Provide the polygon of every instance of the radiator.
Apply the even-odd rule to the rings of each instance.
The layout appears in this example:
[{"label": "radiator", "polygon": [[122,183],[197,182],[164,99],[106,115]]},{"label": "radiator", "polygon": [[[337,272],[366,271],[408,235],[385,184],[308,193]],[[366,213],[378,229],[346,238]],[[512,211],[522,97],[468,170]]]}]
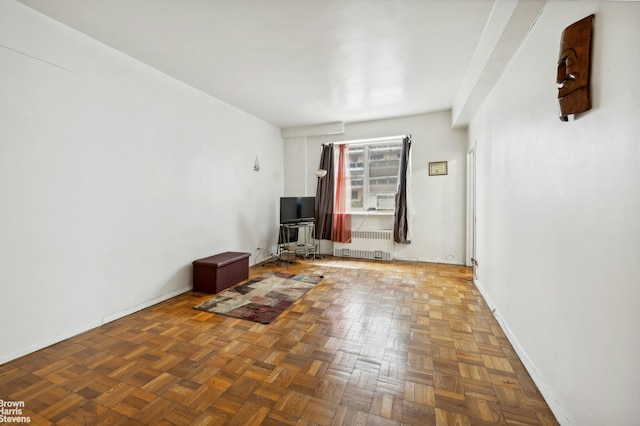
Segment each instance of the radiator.
[{"label": "radiator", "polygon": [[358,230],[352,232],[352,239],[351,243],[334,243],[333,248],[333,255],[337,257],[343,257],[367,259],[393,260],[394,247],[393,234],[393,230]]}]

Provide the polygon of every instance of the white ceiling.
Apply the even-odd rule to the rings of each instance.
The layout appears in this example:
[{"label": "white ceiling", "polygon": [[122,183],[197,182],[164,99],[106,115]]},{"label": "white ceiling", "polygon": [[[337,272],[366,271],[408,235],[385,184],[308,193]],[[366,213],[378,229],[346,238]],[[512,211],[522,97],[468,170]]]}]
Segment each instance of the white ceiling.
[{"label": "white ceiling", "polygon": [[[480,80],[488,58],[470,69],[470,65],[479,61],[476,49],[484,43],[490,56],[496,47],[486,41],[488,24],[497,19],[493,0],[54,0],[19,0],[25,4],[183,82],[279,127],[284,128],[334,122],[352,122],[415,114],[452,108],[463,87]],[[498,28],[498,36],[506,37],[507,31]],[[532,18],[521,27],[528,30]],[[465,76],[474,80],[464,85]],[[505,21],[512,25],[513,17]]]}]

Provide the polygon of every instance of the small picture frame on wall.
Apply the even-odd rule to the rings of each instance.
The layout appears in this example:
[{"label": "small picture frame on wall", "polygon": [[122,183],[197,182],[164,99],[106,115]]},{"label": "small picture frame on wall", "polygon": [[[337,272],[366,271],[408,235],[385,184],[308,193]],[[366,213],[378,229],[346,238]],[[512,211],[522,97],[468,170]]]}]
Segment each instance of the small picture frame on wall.
[{"label": "small picture frame on wall", "polygon": [[430,162],[429,165],[429,176],[436,176],[447,175],[448,173],[448,168],[447,161],[441,161],[439,162]]}]

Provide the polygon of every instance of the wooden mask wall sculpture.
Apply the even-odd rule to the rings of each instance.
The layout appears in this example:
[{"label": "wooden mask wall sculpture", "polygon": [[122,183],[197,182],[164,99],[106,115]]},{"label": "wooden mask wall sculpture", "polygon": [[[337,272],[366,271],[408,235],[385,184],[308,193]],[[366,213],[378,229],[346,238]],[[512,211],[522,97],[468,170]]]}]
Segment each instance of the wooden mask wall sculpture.
[{"label": "wooden mask wall sculpture", "polygon": [[592,23],[594,15],[591,15],[567,27],[562,33],[557,71],[558,97],[560,109],[560,120],[569,121],[567,116],[589,110],[591,106],[589,90],[590,62],[591,38]]}]

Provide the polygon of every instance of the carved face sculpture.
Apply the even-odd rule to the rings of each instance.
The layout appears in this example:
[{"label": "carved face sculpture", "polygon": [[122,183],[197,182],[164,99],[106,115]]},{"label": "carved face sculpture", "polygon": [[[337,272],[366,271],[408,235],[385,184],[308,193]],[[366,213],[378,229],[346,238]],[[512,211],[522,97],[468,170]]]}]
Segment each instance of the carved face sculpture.
[{"label": "carved face sculpture", "polygon": [[558,97],[560,108],[560,119],[568,122],[568,115],[585,111],[591,108],[589,92],[590,52],[591,44],[591,34],[592,22],[594,15],[591,15],[569,26],[563,31],[561,39],[560,52],[557,69]]}]

